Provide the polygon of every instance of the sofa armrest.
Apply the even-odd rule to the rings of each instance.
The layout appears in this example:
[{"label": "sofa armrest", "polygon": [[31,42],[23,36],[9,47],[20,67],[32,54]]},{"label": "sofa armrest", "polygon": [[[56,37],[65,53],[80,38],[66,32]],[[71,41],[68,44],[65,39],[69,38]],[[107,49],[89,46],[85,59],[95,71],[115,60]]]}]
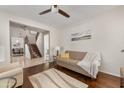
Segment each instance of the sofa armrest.
[{"label": "sofa armrest", "polygon": [[0,74],[0,79],[3,78],[7,77],[14,76],[22,72],[23,71],[22,68],[14,68],[16,69],[12,69],[8,71],[2,72]]},{"label": "sofa armrest", "polygon": [[16,78],[17,82],[16,87],[20,86],[21,84],[22,86],[23,80],[23,66],[21,64],[13,63],[9,64],[11,63],[7,64],[3,64],[0,68],[0,79],[6,78],[7,77],[11,77]]}]

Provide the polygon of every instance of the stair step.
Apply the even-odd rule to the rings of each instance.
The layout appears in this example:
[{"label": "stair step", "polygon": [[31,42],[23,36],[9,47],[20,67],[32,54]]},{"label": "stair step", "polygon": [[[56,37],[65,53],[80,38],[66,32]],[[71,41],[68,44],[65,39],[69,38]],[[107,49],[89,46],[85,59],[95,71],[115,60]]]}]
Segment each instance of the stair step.
[{"label": "stair step", "polygon": [[36,44],[31,44],[30,47],[32,57],[35,58],[42,57],[40,52]]}]

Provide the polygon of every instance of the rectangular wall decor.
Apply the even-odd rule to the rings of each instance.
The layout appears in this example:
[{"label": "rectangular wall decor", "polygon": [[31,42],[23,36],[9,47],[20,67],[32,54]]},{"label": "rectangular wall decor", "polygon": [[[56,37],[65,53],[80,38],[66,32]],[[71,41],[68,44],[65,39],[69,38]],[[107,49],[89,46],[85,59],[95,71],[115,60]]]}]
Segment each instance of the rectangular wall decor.
[{"label": "rectangular wall decor", "polygon": [[91,30],[87,30],[85,31],[71,34],[71,41],[75,41],[82,40],[91,39],[92,34],[91,36]]}]

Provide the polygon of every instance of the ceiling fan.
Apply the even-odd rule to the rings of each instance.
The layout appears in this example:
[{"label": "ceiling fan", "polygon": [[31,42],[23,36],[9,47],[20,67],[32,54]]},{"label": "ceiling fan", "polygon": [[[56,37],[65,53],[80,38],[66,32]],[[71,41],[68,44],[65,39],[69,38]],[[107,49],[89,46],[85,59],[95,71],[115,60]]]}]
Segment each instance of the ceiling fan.
[{"label": "ceiling fan", "polygon": [[57,13],[58,13],[68,18],[71,16],[65,12],[58,7],[58,5],[52,5],[51,8],[39,13],[39,15],[42,15],[50,12]]}]

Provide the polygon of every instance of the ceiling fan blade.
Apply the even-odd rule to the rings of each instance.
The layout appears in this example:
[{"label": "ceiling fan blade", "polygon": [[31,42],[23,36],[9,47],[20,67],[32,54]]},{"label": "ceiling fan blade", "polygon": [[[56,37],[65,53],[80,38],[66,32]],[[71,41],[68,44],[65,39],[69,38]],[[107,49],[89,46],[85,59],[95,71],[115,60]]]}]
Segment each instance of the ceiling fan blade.
[{"label": "ceiling fan blade", "polygon": [[39,15],[45,14],[50,12],[51,10],[52,9],[48,9],[44,11],[39,13]]},{"label": "ceiling fan blade", "polygon": [[64,16],[68,18],[71,16],[69,15],[65,12],[63,10],[59,9],[58,12],[59,13]]}]

